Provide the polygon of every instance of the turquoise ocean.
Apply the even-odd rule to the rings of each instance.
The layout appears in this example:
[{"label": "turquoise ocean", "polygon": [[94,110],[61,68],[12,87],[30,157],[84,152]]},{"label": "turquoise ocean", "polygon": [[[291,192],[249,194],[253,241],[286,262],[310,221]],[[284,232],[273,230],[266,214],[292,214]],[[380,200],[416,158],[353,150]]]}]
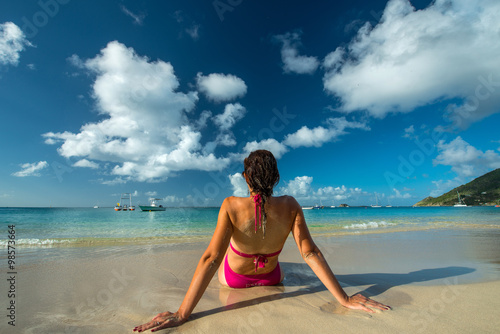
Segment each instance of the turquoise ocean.
[{"label": "turquoise ocean", "polygon": [[[16,246],[28,248],[78,247],[85,246],[136,244],[148,244],[189,241],[211,237],[215,227],[219,208],[168,208],[162,212],[143,212],[139,210],[123,212],[117,212],[110,208],[0,208],[0,227],[3,232],[0,236],[0,246],[7,247],[8,226],[15,225]],[[323,209],[303,210],[310,230],[313,235],[337,236],[356,234],[379,233],[387,233],[403,231],[442,229],[458,229],[487,231],[491,230],[500,231],[500,208],[490,207],[388,207],[375,208],[367,207],[333,208],[327,207]]]}]

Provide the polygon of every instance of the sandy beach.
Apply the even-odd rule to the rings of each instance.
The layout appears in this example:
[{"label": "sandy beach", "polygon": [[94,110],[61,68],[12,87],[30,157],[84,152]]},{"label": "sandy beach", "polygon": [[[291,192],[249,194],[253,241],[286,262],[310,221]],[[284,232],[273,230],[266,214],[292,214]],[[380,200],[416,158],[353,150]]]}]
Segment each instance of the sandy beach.
[{"label": "sandy beach", "polygon": [[[348,310],[338,304],[302,260],[292,239],[288,240],[280,258],[286,277],[282,286],[256,288],[237,290],[221,287],[215,277],[188,322],[181,327],[163,332],[196,333],[351,333],[359,332],[386,333],[496,333],[500,324],[498,316],[500,284],[500,247],[498,243],[500,231],[436,230],[401,232],[315,238],[342,285],[350,295],[360,291],[376,300],[392,306],[392,311],[370,313]],[[132,333],[133,327],[147,321],[159,312],[177,310],[187,288],[200,256],[209,240],[154,245],[99,247],[34,249],[26,248],[20,252],[16,278],[16,327],[8,325],[9,318],[4,318],[0,326],[1,333]],[[8,290],[8,281],[2,278],[0,286],[2,293]]]}]

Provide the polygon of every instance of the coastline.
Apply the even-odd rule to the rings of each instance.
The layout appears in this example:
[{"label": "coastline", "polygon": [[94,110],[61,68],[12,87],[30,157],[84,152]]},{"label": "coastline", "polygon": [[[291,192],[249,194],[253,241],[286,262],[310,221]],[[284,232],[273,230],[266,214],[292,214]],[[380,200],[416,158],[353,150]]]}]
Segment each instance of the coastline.
[{"label": "coastline", "polygon": [[[313,331],[317,333],[351,333],[363,331],[378,333],[451,333],[470,332],[493,333],[500,324],[495,311],[500,304],[496,297],[500,291],[500,261],[499,230],[434,229],[426,231],[410,231],[390,233],[329,236],[319,236],[315,239],[341,284],[349,295],[361,291],[374,299],[392,306],[394,310],[372,314],[344,309],[338,304],[302,260],[292,239],[285,244],[280,260],[286,276],[282,286],[236,290],[220,287],[215,276],[188,323],[169,332],[189,333],[212,332],[217,325],[217,332],[251,333],[256,332],[301,333]],[[37,257],[39,261],[20,261],[18,268],[18,290],[15,333],[131,333],[134,326],[147,321],[159,312],[177,309],[189,284],[200,256],[208,243],[207,239],[180,243],[32,249],[23,258]],[[1,332],[12,330],[5,319],[0,325]],[[0,282],[0,291],[8,289],[6,279]]]}]

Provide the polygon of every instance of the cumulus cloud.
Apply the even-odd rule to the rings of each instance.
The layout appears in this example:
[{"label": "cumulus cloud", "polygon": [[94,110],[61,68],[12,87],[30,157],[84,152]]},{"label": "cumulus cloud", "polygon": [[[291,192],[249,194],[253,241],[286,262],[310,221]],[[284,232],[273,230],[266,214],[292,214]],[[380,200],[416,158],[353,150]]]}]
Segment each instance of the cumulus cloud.
[{"label": "cumulus cloud", "polygon": [[272,152],[276,159],[280,159],[287,151],[288,153],[288,148],[283,144],[272,138],[271,138],[260,141],[255,141],[249,142],[244,146],[243,150],[245,153],[237,159],[243,158],[242,157],[247,155],[253,151],[263,149]]},{"label": "cumulus cloud", "polygon": [[227,166],[229,160],[225,158],[217,158],[212,154],[203,154],[200,142],[201,135],[195,128],[188,124],[187,114],[193,110],[198,99],[197,92],[178,92],[179,83],[171,64],[160,60],[154,61],[136,54],[134,50],[118,42],[111,42],[94,58],[84,61],[75,56],[71,57],[71,62],[79,65],[95,77],[92,89],[96,105],[102,117],[102,121],[84,124],[78,133],[67,132],[57,133],[50,132],[44,134],[47,144],[59,144],[58,153],[66,158],[75,157],[96,161],[104,161],[114,163],[111,173],[118,176],[117,180],[157,181],[168,177],[172,172],[189,169],[200,170],[219,170]]},{"label": "cumulus cloud", "polygon": [[387,198],[392,199],[408,199],[412,198],[411,194],[407,192],[405,193],[403,193],[399,190],[395,188],[393,188],[393,190],[394,194],[391,195]]},{"label": "cumulus cloud", "polygon": [[237,174],[229,175],[229,177],[233,192],[233,196],[244,197],[248,195],[248,187],[244,178],[241,173],[235,173]]},{"label": "cumulus cloud", "polygon": [[247,91],[247,87],[244,81],[238,77],[230,74],[212,73],[205,77],[202,73],[198,73],[196,78],[198,90],[204,94],[209,99],[216,102],[221,102],[233,100],[240,97],[243,97]]},{"label": "cumulus cloud", "polygon": [[40,171],[45,168],[49,166],[49,164],[45,161],[39,161],[41,162],[31,163],[26,163],[21,165],[21,170],[11,175],[18,177],[37,176],[40,176]]},{"label": "cumulus cloud", "polygon": [[367,196],[368,194],[358,187],[352,188],[348,188],[344,185],[336,187],[331,186],[323,187],[316,189],[312,186],[313,181],[313,177],[307,176],[298,176],[292,180],[284,183],[287,184],[279,189],[279,194],[284,194],[293,196],[300,202],[320,202],[325,204],[331,202],[329,205],[333,204],[338,201],[356,201],[362,196]]},{"label": "cumulus cloud", "polygon": [[82,159],[73,164],[73,167],[83,167],[85,168],[98,169],[100,165],[92,161],[90,161],[86,159]]},{"label": "cumulus cloud", "polygon": [[238,103],[233,104],[228,104],[226,105],[223,113],[215,116],[214,119],[214,123],[218,126],[221,131],[226,131],[233,127],[235,123],[243,118],[246,112],[245,107]]},{"label": "cumulus cloud", "polygon": [[295,148],[303,146],[306,147],[321,147],[324,143],[336,140],[340,136],[346,134],[346,129],[358,129],[369,130],[369,127],[364,123],[353,121],[348,121],[344,116],[339,118],[330,118],[326,120],[327,127],[319,126],[312,129],[304,126],[296,132],[286,136],[283,142],[284,144]]},{"label": "cumulus cloud", "polygon": [[465,180],[466,178],[477,177],[487,172],[500,167],[500,154],[492,150],[483,151],[476,149],[459,136],[447,144],[443,139],[437,143],[438,155],[433,161],[435,165],[443,165],[450,166],[460,179]]},{"label": "cumulus cloud", "polygon": [[306,197],[312,193],[311,185],[313,181],[313,177],[307,176],[299,176],[294,179],[286,183],[286,186],[280,188],[280,194],[285,194],[300,198]]},{"label": "cumulus cloud", "polygon": [[281,52],[281,56],[283,63],[283,69],[286,73],[309,74],[314,73],[318,67],[320,63],[316,57],[299,55],[298,49],[301,45],[301,32],[289,32],[285,34],[274,36],[274,40],[282,44]]},{"label": "cumulus cloud", "polygon": [[10,65],[17,66],[19,62],[20,52],[24,50],[27,46],[31,46],[31,44],[26,38],[26,37],[20,28],[15,24],[11,22],[0,23],[0,65]]},{"label": "cumulus cloud", "polygon": [[420,106],[426,105],[440,100],[457,99],[463,102],[450,106],[449,117],[457,126],[483,118],[497,111],[500,100],[500,71],[498,34],[500,30],[500,2],[492,0],[435,0],[426,9],[416,10],[408,0],[389,0],[379,24],[372,28],[368,23],[360,29],[357,35],[347,47],[336,49],[324,59],[323,66],[326,71],[324,78],[324,89],[341,99],[341,110],[348,112],[359,110],[366,110],[375,117],[383,117],[390,112],[409,112]]}]

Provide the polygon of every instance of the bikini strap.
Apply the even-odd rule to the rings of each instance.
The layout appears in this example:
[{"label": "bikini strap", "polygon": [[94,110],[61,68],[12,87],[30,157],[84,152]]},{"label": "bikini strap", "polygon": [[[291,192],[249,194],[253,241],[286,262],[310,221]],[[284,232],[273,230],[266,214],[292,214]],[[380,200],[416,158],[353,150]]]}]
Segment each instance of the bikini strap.
[{"label": "bikini strap", "polygon": [[230,242],[230,247],[234,253],[242,257],[249,258],[254,258],[255,270],[256,273],[259,267],[260,268],[264,268],[266,263],[268,263],[268,259],[266,258],[276,256],[280,254],[282,250],[280,250],[276,252],[268,254],[249,254],[243,253],[237,250],[233,247],[231,243]]}]

